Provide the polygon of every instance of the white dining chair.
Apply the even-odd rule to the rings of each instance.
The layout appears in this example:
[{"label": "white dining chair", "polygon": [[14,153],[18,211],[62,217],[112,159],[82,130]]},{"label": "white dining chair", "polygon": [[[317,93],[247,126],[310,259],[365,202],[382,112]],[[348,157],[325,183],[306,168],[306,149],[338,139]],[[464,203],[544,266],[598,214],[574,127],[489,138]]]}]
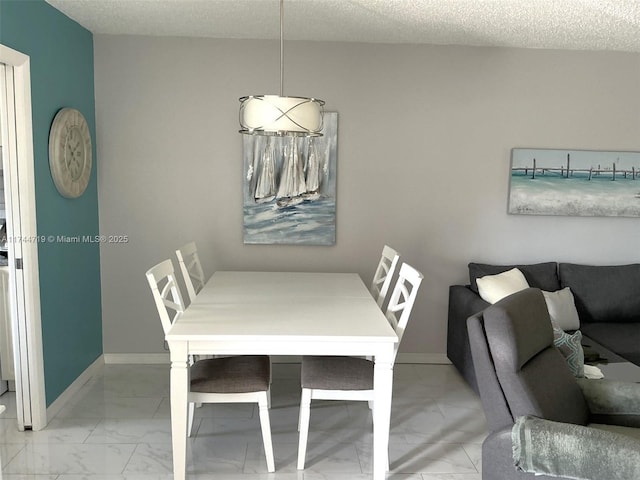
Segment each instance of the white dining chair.
[{"label": "white dining chair", "polygon": [[[374,392],[374,362],[364,358],[341,356],[305,356],[302,358],[301,379],[302,392],[299,419],[299,441],[297,469],[304,469],[310,417],[310,405],[312,399],[327,400],[369,401],[375,411]],[[385,316],[395,331],[399,339],[394,348],[393,362],[394,362],[416,298],[423,276],[419,271],[405,263],[401,266],[397,282],[390,297]]]},{"label": "white dining chair", "polygon": [[383,248],[382,254],[370,286],[370,292],[381,308],[382,308],[385,299],[391,284],[393,275],[400,256],[397,251],[386,245]]},{"label": "white dining chair", "polygon": [[175,251],[178,259],[179,266],[182,273],[189,298],[190,304],[194,300],[196,296],[202,289],[206,282],[205,277],[198,254],[195,242],[190,242]]},{"label": "white dining chair", "polygon": [[[191,436],[194,418],[194,408],[196,403],[257,403],[259,407],[259,414],[268,472],[274,472],[275,468],[269,415],[271,371],[270,358],[264,355],[242,355],[229,357],[211,358],[194,361],[190,359],[189,375],[190,379],[190,386],[188,394],[188,436]],[[184,311],[184,303],[177,284],[171,260],[165,260],[147,271],[146,276],[152,292],[165,335]]]}]

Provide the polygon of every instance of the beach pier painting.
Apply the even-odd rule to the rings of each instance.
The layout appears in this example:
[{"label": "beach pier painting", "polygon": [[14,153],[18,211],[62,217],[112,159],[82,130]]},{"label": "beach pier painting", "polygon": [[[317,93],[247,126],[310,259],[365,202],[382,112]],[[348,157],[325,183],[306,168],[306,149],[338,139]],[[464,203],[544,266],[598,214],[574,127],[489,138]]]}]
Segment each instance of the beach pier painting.
[{"label": "beach pier painting", "polygon": [[537,149],[527,149],[515,148],[512,152],[508,213],[513,214],[584,216],[607,216],[640,217],[640,152]]},{"label": "beach pier painting", "polygon": [[279,136],[261,136],[243,135],[243,231],[245,244],[286,244],[309,245],[335,245],[336,213],[337,112],[325,112],[321,137]]}]

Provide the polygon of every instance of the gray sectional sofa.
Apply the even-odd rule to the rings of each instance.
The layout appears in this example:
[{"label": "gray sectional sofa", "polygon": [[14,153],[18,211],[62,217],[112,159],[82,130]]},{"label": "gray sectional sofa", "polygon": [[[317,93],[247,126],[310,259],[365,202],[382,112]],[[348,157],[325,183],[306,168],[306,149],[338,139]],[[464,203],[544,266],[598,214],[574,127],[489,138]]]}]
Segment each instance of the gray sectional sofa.
[{"label": "gray sectional sofa", "polygon": [[469,285],[451,285],[449,295],[447,354],[453,364],[472,387],[478,390],[471,354],[466,319],[490,306],[479,295],[476,280],[484,276],[498,274],[516,267],[523,273],[530,287],[548,291],[556,291],[569,286],[573,294],[583,336],[583,344],[594,346],[604,352],[608,351],[640,366],[640,264],[605,266],[582,265],[567,263],[546,262],[526,265],[492,265],[476,263],[469,263]]}]

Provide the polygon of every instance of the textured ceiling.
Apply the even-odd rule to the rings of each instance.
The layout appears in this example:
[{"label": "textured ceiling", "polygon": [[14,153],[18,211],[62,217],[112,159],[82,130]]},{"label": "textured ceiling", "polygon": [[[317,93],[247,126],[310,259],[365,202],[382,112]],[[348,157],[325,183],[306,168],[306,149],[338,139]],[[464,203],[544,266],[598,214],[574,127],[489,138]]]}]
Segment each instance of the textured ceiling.
[{"label": "textured ceiling", "polygon": [[[284,40],[339,41],[385,43],[417,43],[504,46],[536,48],[607,50],[640,52],[640,0],[284,0]],[[118,34],[257,39],[279,39],[279,0],[45,0],[95,34]]]}]

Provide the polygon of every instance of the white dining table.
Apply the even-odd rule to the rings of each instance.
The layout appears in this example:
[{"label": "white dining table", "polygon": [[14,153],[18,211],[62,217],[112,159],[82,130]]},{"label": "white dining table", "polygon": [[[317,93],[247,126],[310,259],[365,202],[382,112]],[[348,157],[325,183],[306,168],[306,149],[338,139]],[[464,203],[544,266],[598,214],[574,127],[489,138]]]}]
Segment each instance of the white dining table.
[{"label": "white dining table", "polygon": [[177,319],[165,337],[169,345],[171,362],[170,390],[174,480],[186,479],[188,365],[190,355],[205,354],[229,355],[246,354],[264,354],[273,356],[332,355],[369,356],[375,360],[374,377],[375,403],[373,427],[373,480],[383,480],[386,474],[393,376],[393,354],[397,336],[359,276],[351,273],[251,272],[218,271],[214,274],[181,317]]}]

